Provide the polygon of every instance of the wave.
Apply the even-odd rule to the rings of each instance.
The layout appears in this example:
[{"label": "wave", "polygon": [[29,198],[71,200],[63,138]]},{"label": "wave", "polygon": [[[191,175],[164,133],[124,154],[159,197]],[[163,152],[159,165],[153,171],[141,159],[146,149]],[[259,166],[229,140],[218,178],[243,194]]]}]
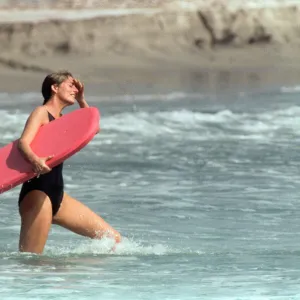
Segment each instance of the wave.
[{"label": "wave", "polygon": [[259,133],[261,138],[266,138],[269,134],[271,138],[276,134],[284,131],[293,134],[300,135],[299,119],[300,115],[300,107],[293,106],[288,108],[264,112],[244,113],[239,113],[228,110],[224,110],[213,112],[192,111],[183,109],[179,110],[162,112],[148,113],[150,112],[122,113],[108,117],[104,117],[102,121],[102,127],[103,133],[109,135],[113,133],[125,133],[156,137],[158,135],[175,135],[179,133],[193,134],[197,138],[218,138],[229,135],[233,137],[259,138]]},{"label": "wave", "polygon": [[[300,107],[296,106],[287,107],[275,110],[247,112],[238,112],[228,109],[212,111],[201,111],[185,109],[177,109],[170,111],[158,111],[154,112],[144,111],[122,112],[109,115],[102,115],[101,122],[101,137],[95,137],[95,145],[104,144],[112,144],[119,138],[123,136],[128,138],[128,133],[132,137],[131,141],[134,141],[133,137],[137,138],[162,136],[175,139],[186,137],[199,140],[231,138],[248,139],[265,139],[289,135],[297,136],[300,135],[300,127],[298,121],[300,117]],[[1,142],[3,145],[19,137],[28,116],[19,109],[11,110],[2,110],[0,112],[1,123],[0,126]]]},{"label": "wave", "polygon": [[286,93],[287,94],[296,94],[300,93],[300,85],[295,85],[297,86],[285,86],[281,87],[280,92],[284,94]]},{"label": "wave", "polygon": [[0,134],[1,138],[0,143],[4,145],[6,143],[14,140],[18,138],[20,135],[22,131],[28,115],[21,112],[21,111],[17,109],[12,111],[4,110],[0,110],[0,117],[1,121],[0,126]]}]

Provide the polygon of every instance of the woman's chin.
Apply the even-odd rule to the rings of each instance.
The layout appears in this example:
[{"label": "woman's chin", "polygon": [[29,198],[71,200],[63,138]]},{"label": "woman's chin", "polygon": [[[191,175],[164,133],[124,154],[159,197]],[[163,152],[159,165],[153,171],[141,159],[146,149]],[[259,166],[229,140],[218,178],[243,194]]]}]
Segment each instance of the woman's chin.
[{"label": "woman's chin", "polygon": [[71,99],[65,99],[64,102],[68,105],[73,105],[75,103],[75,99],[73,98],[69,98]]}]

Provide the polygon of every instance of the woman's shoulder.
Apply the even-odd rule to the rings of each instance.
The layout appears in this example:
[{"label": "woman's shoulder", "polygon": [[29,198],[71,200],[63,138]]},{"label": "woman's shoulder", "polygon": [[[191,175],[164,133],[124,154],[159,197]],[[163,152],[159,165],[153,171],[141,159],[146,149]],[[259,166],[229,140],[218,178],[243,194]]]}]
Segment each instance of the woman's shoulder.
[{"label": "woman's shoulder", "polygon": [[42,113],[46,113],[47,111],[46,107],[43,105],[38,105],[40,106],[36,106],[33,111],[33,112]]},{"label": "woman's shoulder", "polygon": [[31,114],[34,115],[46,115],[48,111],[47,110],[45,106],[41,105],[42,106],[38,106],[34,108]]},{"label": "woman's shoulder", "polygon": [[46,108],[47,107],[40,105],[42,106],[37,106],[31,113],[29,117],[29,119],[39,119],[43,121],[48,119],[48,112]]}]

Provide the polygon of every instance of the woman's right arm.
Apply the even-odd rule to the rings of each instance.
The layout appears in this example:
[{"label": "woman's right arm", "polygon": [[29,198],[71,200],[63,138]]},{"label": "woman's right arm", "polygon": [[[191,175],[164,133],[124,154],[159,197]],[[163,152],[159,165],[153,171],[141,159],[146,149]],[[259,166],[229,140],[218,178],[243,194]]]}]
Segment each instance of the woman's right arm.
[{"label": "woman's right arm", "polygon": [[18,147],[20,151],[23,155],[32,165],[35,173],[40,174],[46,173],[52,170],[44,163],[52,157],[45,158],[41,158],[36,155],[31,149],[30,145],[38,131],[41,126],[47,123],[47,112],[45,108],[41,106],[39,106],[32,112],[28,119],[26,123],[22,134],[20,138],[18,143]]}]

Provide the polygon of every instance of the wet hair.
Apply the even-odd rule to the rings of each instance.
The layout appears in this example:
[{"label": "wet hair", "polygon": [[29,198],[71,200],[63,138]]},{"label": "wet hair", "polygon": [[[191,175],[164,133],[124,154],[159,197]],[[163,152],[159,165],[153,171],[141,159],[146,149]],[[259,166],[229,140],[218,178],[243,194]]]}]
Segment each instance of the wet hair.
[{"label": "wet hair", "polygon": [[47,101],[51,98],[52,94],[52,90],[51,88],[53,84],[55,84],[59,85],[69,77],[73,77],[71,73],[68,71],[64,70],[62,71],[54,72],[46,76],[42,84],[42,88],[41,90],[44,100],[43,105],[47,103]]}]

